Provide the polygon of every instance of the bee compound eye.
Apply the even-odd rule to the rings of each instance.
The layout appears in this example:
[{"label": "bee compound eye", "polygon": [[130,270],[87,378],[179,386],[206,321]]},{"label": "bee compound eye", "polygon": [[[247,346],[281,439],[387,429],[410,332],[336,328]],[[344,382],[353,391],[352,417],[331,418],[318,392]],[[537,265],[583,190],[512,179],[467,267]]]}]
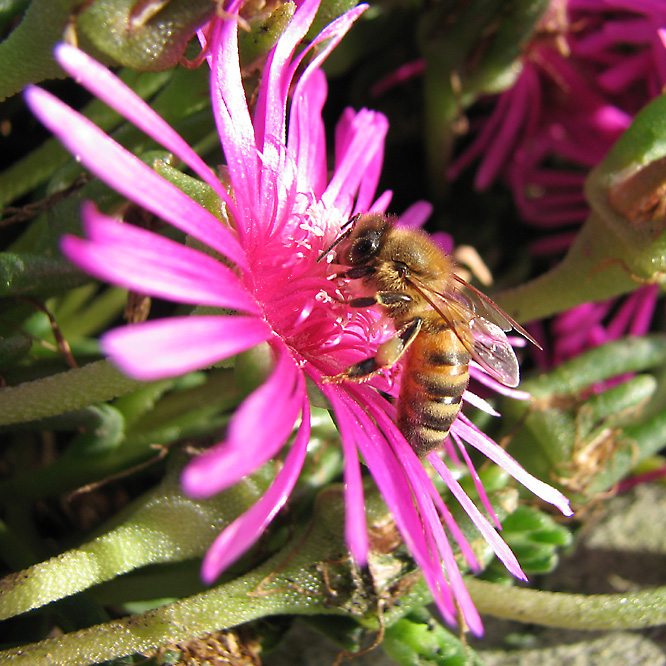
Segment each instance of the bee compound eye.
[{"label": "bee compound eye", "polygon": [[379,248],[380,242],[380,233],[374,230],[360,236],[353,245],[350,252],[351,264],[359,264],[365,262],[375,254]]}]

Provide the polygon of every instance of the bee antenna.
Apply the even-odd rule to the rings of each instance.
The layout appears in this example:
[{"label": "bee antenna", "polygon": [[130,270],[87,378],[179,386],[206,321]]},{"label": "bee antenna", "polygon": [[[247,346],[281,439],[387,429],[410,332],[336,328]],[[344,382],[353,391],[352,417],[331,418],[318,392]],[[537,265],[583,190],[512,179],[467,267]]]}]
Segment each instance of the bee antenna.
[{"label": "bee antenna", "polygon": [[316,262],[318,263],[334,248],[350,234],[359,218],[362,214],[360,213],[355,215],[342,225],[340,234],[332,244],[318,256]]}]

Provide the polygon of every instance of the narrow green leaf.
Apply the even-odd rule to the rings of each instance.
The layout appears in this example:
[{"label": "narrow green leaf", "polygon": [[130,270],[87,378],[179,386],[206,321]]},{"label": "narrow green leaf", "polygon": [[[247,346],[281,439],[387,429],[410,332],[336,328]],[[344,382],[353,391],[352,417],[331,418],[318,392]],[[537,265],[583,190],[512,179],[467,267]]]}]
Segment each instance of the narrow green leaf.
[{"label": "narrow green leaf", "polygon": [[87,365],[81,368],[69,370],[52,376],[10,387],[0,388],[0,425],[25,422],[56,415],[115,398],[141,386],[141,382],[128,378],[107,361],[102,360]]},{"label": "narrow green leaf", "polygon": [[118,527],[88,543],[15,574],[11,574],[0,581],[0,618],[7,618],[71,595],[144,565],[162,562],[175,562],[201,556],[221,530],[256,501],[271,478],[264,470],[209,500],[201,501],[185,497],[179,489],[178,473],[174,470],[159,487],[137,502],[134,512]]},{"label": "narrow green leaf", "polygon": [[63,292],[70,288],[77,287],[91,279],[69,262],[62,258],[51,258],[38,255],[3,252],[0,256],[0,296],[5,298],[18,297],[43,298]]},{"label": "narrow green leaf", "polygon": [[62,77],[63,73],[52,57],[52,49],[61,39],[76,0],[32,0],[21,22],[4,41],[0,43],[0,101],[23,89],[29,84],[55,77]]},{"label": "narrow green leaf", "polygon": [[197,28],[207,21],[215,10],[209,0],[155,0],[139,3],[134,0],[99,0],[88,4],[78,17],[78,26],[101,52],[113,58],[117,63],[141,71],[159,71],[176,65]]}]

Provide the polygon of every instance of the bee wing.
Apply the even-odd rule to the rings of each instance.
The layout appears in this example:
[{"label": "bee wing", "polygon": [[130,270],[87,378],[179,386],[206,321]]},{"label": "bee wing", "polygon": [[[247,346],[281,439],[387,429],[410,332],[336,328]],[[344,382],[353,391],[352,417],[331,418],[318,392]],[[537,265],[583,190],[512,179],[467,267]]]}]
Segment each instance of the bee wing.
[{"label": "bee wing", "polygon": [[[412,276],[410,279],[426,301],[447,321],[476,362],[491,376],[507,386],[514,387],[518,385],[520,377],[519,366],[515,353],[505,334],[505,330],[514,328],[538,346],[534,339],[487,297],[461,279],[456,278],[464,286],[469,288],[483,305],[483,315],[478,313],[466,294],[457,289],[453,294],[442,294],[432,289]],[[466,321],[469,335],[461,333],[453,321]],[[486,313],[496,322],[486,318]]]},{"label": "bee wing", "polygon": [[518,385],[520,380],[519,365],[514,351],[501,327],[480,316],[475,316],[470,321],[469,326],[473,336],[471,352],[473,358],[488,374],[507,386],[514,387]]},{"label": "bee wing", "polygon": [[454,277],[459,286],[457,295],[460,301],[468,307],[473,312],[479,316],[497,325],[504,331],[514,330],[524,337],[538,348],[542,349],[538,342],[521,326],[486,295],[474,287],[458,276],[454,274]]}]

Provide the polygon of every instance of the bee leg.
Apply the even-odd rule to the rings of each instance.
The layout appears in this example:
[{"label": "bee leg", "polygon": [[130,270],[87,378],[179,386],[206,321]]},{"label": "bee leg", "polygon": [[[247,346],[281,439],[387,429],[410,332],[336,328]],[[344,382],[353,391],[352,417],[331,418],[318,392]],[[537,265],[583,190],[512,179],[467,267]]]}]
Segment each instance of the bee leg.
[{"label": "bee leg", "polygon": [[360,297],[354,298],[345,302],[348,306],[355,308],[368,308],[376,304],[377,304],[377,298],[370,296],[366,297]]},{"label": "bee leg", "polygon": [[377,304],[388,306],[403,305],[412,301],[412,299],[409,295],[399,292],[379,292],[374,296],[358,297],[347,301],[348,305],[355,308],[367,308]]},{"label": "bee leg", "polygon": [[338,383],[344,381],[352,381],[361,382],[366,381],[382,370],[390,368],[397,363],[416,337],[422,327],[422,321],[421,317],[416,317],[403,327],[392,337],[380,345],[375,356],[369,357],[349,367],[343,373],[323,378],[326,383]]},{"label": "bee leg", "polygon": [[404,304],[412,301],[411,297],[405,294],[396,292],[379,292],[374,296],[370,296],[358,297],[347,300],[333,298],[340,303],[355,308],[368,308],[378,304],[386,306],[394,306],[400,304]]},{"label": "bee leg", "polygon": [[[407,294],[400,292],[391,292],[381,291],[376,293],[376,299],[379,304],[389,307],[394,306],[403,305],[412,301],[413,299]],[[409,323],[405,328],[408,328]]]}]

